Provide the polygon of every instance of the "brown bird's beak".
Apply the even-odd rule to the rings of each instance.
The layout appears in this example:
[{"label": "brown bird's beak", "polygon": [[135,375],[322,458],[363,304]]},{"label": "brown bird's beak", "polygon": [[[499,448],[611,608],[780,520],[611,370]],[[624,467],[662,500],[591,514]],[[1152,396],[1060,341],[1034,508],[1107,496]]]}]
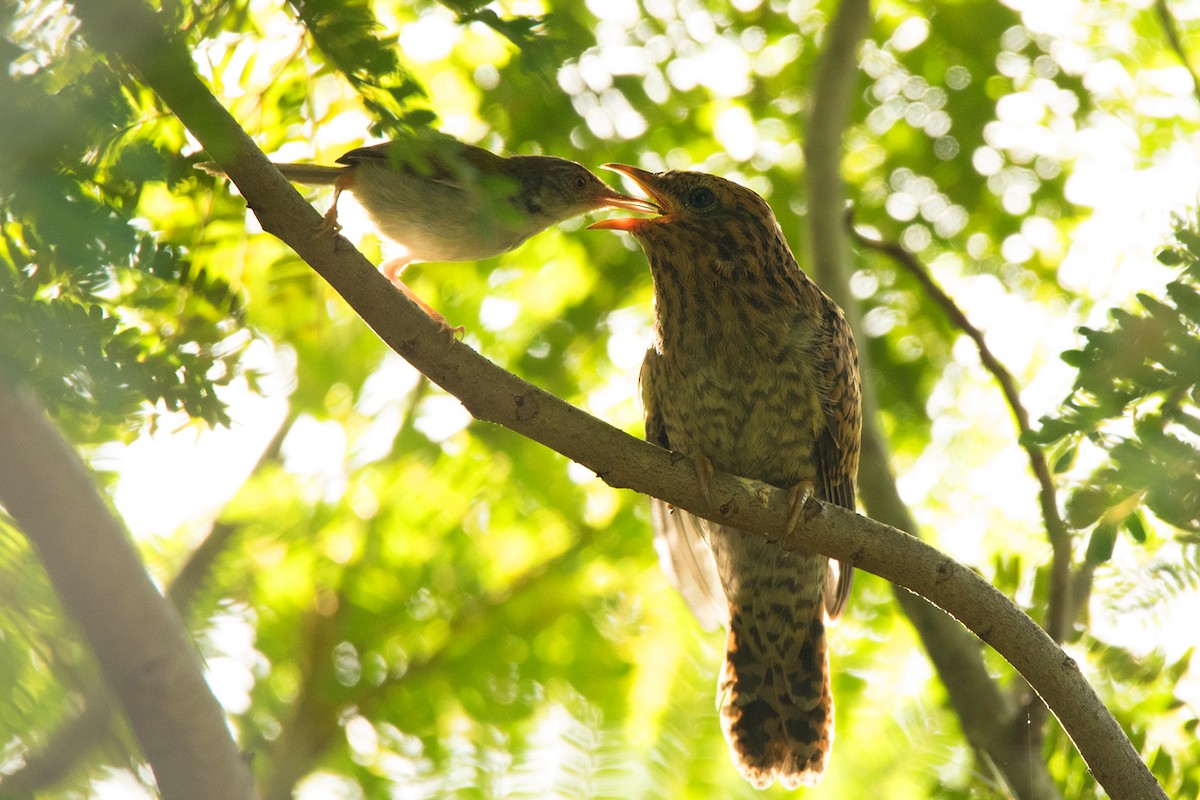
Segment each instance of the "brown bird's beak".
[{"label": "brown bird's beak", "polygon": [[[611,163],[604,165],[604,168],[620,173],[628,177],[649,196],[650,200],[640,200],[632,197],[633,204],[612,204],[616,207],[662,215],[667,209],[666,198],[656,190],[658,175],[629,165]],[[652,218],[617,218],[598,221],[590,225],[588,229],[609,229],[633,232],[657,217]]]}]

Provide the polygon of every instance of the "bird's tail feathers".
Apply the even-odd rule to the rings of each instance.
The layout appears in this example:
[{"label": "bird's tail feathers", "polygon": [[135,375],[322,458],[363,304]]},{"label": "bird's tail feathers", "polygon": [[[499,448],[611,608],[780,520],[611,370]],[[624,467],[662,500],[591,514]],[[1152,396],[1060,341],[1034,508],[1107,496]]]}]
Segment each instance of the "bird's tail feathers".
[{"label": "bird's tail feathers", "polygon": [[[346,171],[347,167],[341,167],[302,163],[277,163],[275,165],[287,180],[292,182],[309,185],[333,185],[342,174]],[[197,169],[212,175],[223,176],[227,174],[216,162],[200,162],[195,165]]]},{"label": "bird's tail feathers", "polygon": [[345,173],[348,168],[313,164],[295,163],[274,164],[284,176],[291,182],[309,185],[333,185],[341,175]]},{"label": "bird's tail feathers", "polygon": [[834,735],[832,698],[824,621],[819,609],[804,630],[797,630],[797,646],[782,654],[769,644],[770,634],[754,627],[754,617],[731,607],[731,626],[727,636],[727,650],[719,681],[720,720],[736,767],[745,779],[761,790],[777,780],[787,789],[817,784],[826,767]]}]

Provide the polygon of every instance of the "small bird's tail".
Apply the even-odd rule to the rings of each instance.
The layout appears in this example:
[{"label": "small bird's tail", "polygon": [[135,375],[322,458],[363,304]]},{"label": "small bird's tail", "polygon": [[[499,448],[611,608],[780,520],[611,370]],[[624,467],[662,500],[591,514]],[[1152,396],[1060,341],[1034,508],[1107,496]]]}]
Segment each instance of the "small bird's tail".
[{"label": "small bird's tail", "polygon": [[[309,185],[333,185],[346,171],[348,167],[341,167],[301,163],[283,163],[275,165],[285,177],[291,182]],[[196,168],[213,175],[225,175],[224,170],[214,162],[201,162],[196,164]]]},{"label": "small bird's tail", "polygon": [[833,707],[824,621],[819,605],[809,620],[793,619],[797,627],[781,636],[782,632],[763,627],[748,609],[733,609],[727,640],[727,650],[719,681],[721,724],[739,772],[758,789],[766,788],[777,778],[785,788],[816,785],[825,770],[833,740]]},{"label": "small bird's tail", "polygon": [[349,168],[322,165],[298,163],[274,164],[288,180],[297,183],[312,185],[333,185]]}]

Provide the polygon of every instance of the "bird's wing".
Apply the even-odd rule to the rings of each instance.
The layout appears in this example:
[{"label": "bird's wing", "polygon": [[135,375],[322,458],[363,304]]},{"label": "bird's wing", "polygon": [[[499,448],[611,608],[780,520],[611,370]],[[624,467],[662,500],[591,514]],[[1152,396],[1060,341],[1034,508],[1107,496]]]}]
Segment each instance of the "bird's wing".
[{"label": "bird's wing", "polygon": [[[345,153],[335,161],[338,163],[350,165],[363,161],[375,161],[390,162],[393,157],[393,148],[403,148],[401,143],[393,141],[353,149]],[[397,158],[402,154],[402,149],[396,149]]]},{"label": "bird's wing", "polygon": [[[819,439],[816,450],[817,472],[817,492],[820,499],[851,510],[855,509],[855,488],[859,456],[862,419],[861,414],[861,393],[857,354],[849,326],[839,309],[829,301],[826,310],[825,328],[829,332],[822,344],[818,378],[826,428]],[[832,561],[826,596],[826,610],[832,620],[841,615],[849,595],[853,571]]]},{"label": "bird's wing", "polygon": [[[706,521],[657,499],[651,498],[651,521],[655,534],[655,548],[663,571],[682,596],[704,629],[711,630],[728,620],[728,606],[708,541]],[[643,364],[641,375],[641,393],[645,410],[646,440],[668,450],[670,446],[658,403],[654,376],[658,355],[650,349]]]},{"label": "bird's wing", "polygon": [[391,164],[396,170],[406,170],[425,179],[463,190],[467,183],[484,174],[494,174],[505,159],[484,149],[463,143],[450,137],[440,135],[434,138],[415,138],[410,141],[393,141],[352,149],[337,159],[337,163],[352,165],[366,160]]}]

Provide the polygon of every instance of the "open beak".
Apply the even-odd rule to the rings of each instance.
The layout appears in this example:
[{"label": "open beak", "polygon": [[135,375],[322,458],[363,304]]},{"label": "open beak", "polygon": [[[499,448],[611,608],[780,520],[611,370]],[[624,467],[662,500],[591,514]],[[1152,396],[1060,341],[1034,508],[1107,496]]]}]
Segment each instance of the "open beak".
[{"label": "open beak", "polygon": [[659,211],[658,206],[650,201],[610,190],[600,195],[599,200],[603,203],[602,208],[618,208],[631,211],[654,213]]},{"label": "open beak", "polygon": [[[622,195],[616,196],[627,200],[623,203],[610,202],[610,205],[629,210],[660,214],[666,211],[666,198],[655,190],[658,175],[629,165],[611,163],[604,165],[604,168],[620,173],[628,177],[649,196],[650,200],[642,200]],[[609,229],[633,232],[654,218],[616,218],[599,221],[589,225],[589,229]]]}]

